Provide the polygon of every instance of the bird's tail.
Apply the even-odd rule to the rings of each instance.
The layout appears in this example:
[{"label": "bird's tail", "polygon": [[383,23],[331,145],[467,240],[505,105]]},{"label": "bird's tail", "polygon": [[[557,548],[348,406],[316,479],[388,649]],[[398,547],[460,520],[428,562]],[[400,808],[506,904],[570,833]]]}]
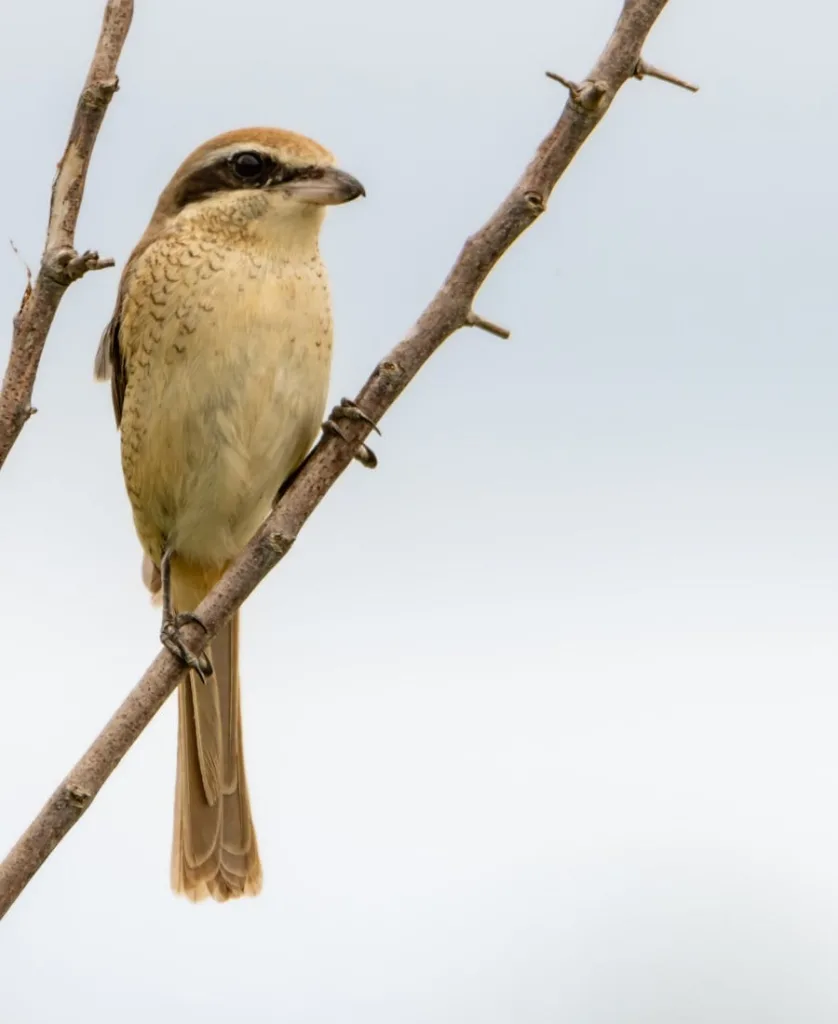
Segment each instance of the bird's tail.
[{"label": "bird's tail", "polygon": [[[211,642],[210,655],[214,671],[203,683],[194,671],[179,685],[179,719],[177,769],[171,873],[172,888],[194,902],[209,897],[220,901],[261,892],[262,872],[251,815],[243,756],[238,654],[239,620],[238,612]],[[198,567],[174,556],[171,561],[172,601],[175,613],[193,611],[220,576],[220,570]]]}]

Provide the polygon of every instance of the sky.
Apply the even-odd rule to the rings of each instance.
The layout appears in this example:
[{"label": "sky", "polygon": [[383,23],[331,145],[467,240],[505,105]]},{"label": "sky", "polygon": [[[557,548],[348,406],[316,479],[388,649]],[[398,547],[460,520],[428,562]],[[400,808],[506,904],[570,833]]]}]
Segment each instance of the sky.
[{"label": "sky", "polygon": [[[0,925],[0,1016],[14,1024],[257,1020],[285,1022],[607,1024],[833,1023],[838,1015],[838,532],[835,257],[838,72],[833,53],[838,11],[824,0],[671,1],[646,45],[645,59],[702,85],[696,96],[655,81],[629,82],[560,183],[545,215],[505,257],[477,298],[476,310],[513,331],[508,341],[465,329],[446,342],[383,421],[375,473],[351,466],[307,524],[292,552],[245,605],[242,630],[246,761],[266,883],[259,899],[194,906],[171,895],[168,880],[175,760],[175,701],[166,705]],[[229,128],[268,123],[303,132],[323,142],[366,187],[368,198],[330,212],[323,238],[337,321],[331,398],[353,394],[434,294],[462,244],[500,202],[559,113],[566,95],[543,71],[583,79],[605,42],[621,7],[617,0],[431,0],[411,6],[366,0],[301,3],[147,0],[139,4],[119,69],[121,82],[94,154],[76,242],[124,263],[175,167],[200,142]],[[125,493],[108,387],[92,382],[92,358],[114,302],[118,269],[90,275],[67,291],[45,351],[30,420],[0,476],[0,618],[4,655],[0,725],[0,850],[10,847],[158,652],[159,619],[140,581],[140,554]],[[7,141],[0,169],[0,358],[24,284],[23,260],[38,266],[52,180],[99,27],[101,0],[31,0],[0,12],[0,129]]]}]

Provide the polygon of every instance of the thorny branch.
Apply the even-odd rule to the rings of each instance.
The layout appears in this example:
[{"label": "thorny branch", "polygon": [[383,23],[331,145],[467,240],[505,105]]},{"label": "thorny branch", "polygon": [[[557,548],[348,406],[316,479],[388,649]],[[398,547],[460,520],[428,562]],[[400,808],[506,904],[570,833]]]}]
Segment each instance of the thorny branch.
[{"label": "thorny branch", "polygon": [[129,29],[133,13],[133,0],[108,0],[99,39],[76,109],[66,148],[58,166],[52,190],[46,243],[34,285],[28,280],[18,312],[14,319],[10,355],[0,394],[0,469],[24,426],[35,411],[31,404],[35,380],[44,346],[59,304],[68,286],[89,271],[114,266],[113,260],[100,258],[95,251],[76,252],[74,246],[75,232],[92,152],[109,103],[118,86],[116,66]]},{"label": "thorny branch", "polygon": [[[590,75],[580,84],[565,82],[571,94],[555,127],[544,140],[516,185],[483,227],[468,239],[442,286],[408,334],[376,367],[356,398],[356,405],[373,421],[379,420],[441,343],[462,326],[476,326],[503,337],[505,330],[475,315],[471,308],[473,298],[498,260],[545,209],[549,195],[566,168],[606,112],[620,87],[638,72],[643,42],[668,0],[626,0],[611,37]],[[0,917],[3,916],[61,839],[79,819],[128,750],[183,677],[183,666],[173,655],[163,649],[76,766],[70,771],[0,867]],[[197,655],[270,570],[287,554],[308,517],[353,459],[355,451],[373,429],[363,416],[349,419],[339,432],[326,432],[286,491],[261,529],[197,610],[208,631],[188,626],[187,645]]]}]

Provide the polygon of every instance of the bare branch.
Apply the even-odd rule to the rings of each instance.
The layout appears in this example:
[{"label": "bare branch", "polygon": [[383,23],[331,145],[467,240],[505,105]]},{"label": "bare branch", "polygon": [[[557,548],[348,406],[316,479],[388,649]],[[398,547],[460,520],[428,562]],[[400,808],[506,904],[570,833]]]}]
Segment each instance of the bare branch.
[{"label": "bare branch", "polygon": [[561,84],[572,93],[578,93],[581,87],[576,83],[552,71],[545,72],[547,77]]},{"label": "bare branch", "polygon": [[467,326],[477,327],[500,338],[507,339],[511,336],[509,330],[490,321],[484,319],[473,312],[468,312],[465,322]]},{"label": "bare branch", "polygon": [[645,76],[652,77],[690,91],[694,93],[699,91],[699,86],[690,83],[658,68],[647,64],[642,58],[638,60],[634,73],[634,77],[641,81]]},{"label": "bare branch", "polygon": [[602,80],[586,80],[579,84],[567,79],[556,73],[548,71],[545,75],[563,85],[569,90],[572,103],[583,111],[590,112],[596,112],[605,99],[608,93],[608,83]]},{"label": "bare branch", "polygon": [[[348,419],[340,434],[325,433],[259,532],[196,611],[207,627],[206,633],[193,624],[184,630],[186,645],[197,655],[270,570],[287,554],[307,519],[353,458],[372,428],[368,419],[377,422],[443,341],[459,328],[475,321],[470,309],[479,288],[500,258],[541,213],[555,184],[604,114],[618,90],[635,72],[644,40],[667,0],[625,0],[616,28],[587,81],[595,84],[600,97],[593,109],[571,96],[554,128],[542,142],[523,175],[489,221],[467,241],[442,286],[405,338],[378,364],[354,402],[366,416]],[[163,649],[77,765],[69,773],[0,867],[0,917],[5,913],[60,840],[78,820],[133,743],[181,680],[184,668],[174,656]]]},{"label": "bare branch", "polygon": [[114,266],[113,260],[100,259],[97,252],[88,251],[80,255],[74,249],[75,232],[92,151],[109,103],[118,86],[116,67],[133,16],[133,0],[108,0],[98,42],[77,106],[66,147],[58,167],[52,190],[47,237],[39,271],[33,287],[29,271],[26,289],[17,315],[14,320],[10,355],[0,395],[0,469],[4,463],[24,424],[32,413],[31,400],[40,360],[57,308],[68,286],[89,271]]}]

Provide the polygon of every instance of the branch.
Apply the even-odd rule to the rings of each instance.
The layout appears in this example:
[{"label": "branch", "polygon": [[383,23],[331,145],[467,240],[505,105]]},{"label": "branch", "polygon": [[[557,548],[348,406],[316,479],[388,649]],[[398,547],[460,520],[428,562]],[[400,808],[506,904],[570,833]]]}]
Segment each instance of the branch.
[{"label": "branch", "polygon": [[655,78],[662,81],[669,83],[694,93],[699,91],[699,87],[665,71],[647,63],[642,58],[638,60],[634,73],[634,77],[641,80],[646,76]]},{"label": "branch", "polygon": [[53,185],[46,242],[39,271],[33,287],[28,280],[17,316],[14,320],[10,355],[0,395],[0,469],[24,426],[34,412],[31,401],[40,359],[58,306],[68,286],[89,271],[114,266],[114,260],[102,259],[93,250],[78,254],[74,248],[75,232],[92,152],[109,103],[118,86],[116,66],[130,26],[133,13],[133,0],[108,0],[99,38],[83,89],[80,95],[65,151],[59,163]]},{"label": "branch", "polygon": [[[542,212],[553,187],[605,113],[619,88],[635,73],[643,42],[667,0],[626,0],[614,32],[587,81],[596,84],[597,101],[592,110],[571,95],[554,129],[543,141],[521,178],[488,222],[466,242],[446,280],[406,337],[379,363],[355,400],[363,415],[347,418],[340,431],[325,433],[254,538],[196,611],[208,628],[206,634],[194,625],[184,630],[187,646],[197,655],[272,568],[287,554],[307,519],[346,467],[372,428],[368,419],[377,422],[442,342],[463,325],[480,326],[494,333],[506,332],[472,313],[470,304],[497,261]],[[183,665],[164,649],[75,767],[71,770],[0,867],[0,917],[5,913],[60,840],[79,819],[96,794],[183,676]]]}]

